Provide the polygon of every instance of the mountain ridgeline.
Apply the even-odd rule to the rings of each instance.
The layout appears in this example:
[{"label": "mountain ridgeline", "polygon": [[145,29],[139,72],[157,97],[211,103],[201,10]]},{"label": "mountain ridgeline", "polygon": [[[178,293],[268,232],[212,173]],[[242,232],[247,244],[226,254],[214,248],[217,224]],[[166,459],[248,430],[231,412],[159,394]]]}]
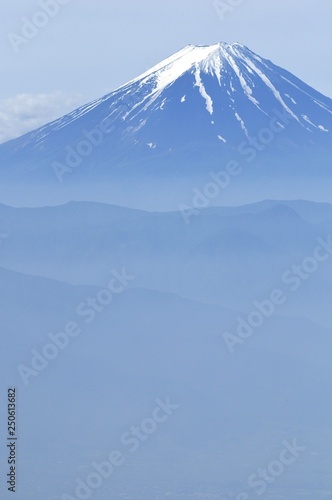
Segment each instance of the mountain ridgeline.
[{"label": "mountain ridgeline", "polygon": [[[208,182],[208,172],[227,168],[228,162],[235,161],[245,167],[234,188],[223,201],[230,202],[235,197],[244,202],[260,201],[265,198],[281,198],[282,187],[287,185],[287,198],[308,198],[318,201],[330,201],[324,186],[331,174],[330,167],[332,124],[332,100],[316,91],[287,71],[260,57],[241,44],[218,43],[210,46],[197,46],[189,45],[143,74],[107,95],[88,104],[51,123],[0,146],[0,167],[1,194],[6,202],[17,204],[18,183],[23,204],[59,203],[76,199],[122,204],[122,196],[131,198],[133,208],[159,208],[174,209],[190,195],[191,187]],[[258,182],[260,191],[251,189],[252,198],[245,197],[242,190],[246,186],[254,187]],[[139,194],[143,189],[151,194]]]}]

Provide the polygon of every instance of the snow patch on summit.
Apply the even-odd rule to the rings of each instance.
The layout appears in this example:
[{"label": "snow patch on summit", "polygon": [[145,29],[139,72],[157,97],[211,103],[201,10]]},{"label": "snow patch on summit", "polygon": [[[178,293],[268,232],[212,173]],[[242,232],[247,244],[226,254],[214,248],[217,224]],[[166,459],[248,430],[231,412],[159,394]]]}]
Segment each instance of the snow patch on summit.
[{"label": "snow patch on summit", "polygon": [[166,98],[165,100],[164,98],[161,104],[159,109],[162,110],[163,110],[166,102]]},{"label": "snow patch on summit", "polygon": [[196,64],[205,60],[215,48],[217,46],[207,46],[197,47],[189,45],[175,54],[154,67],[150,70],[134,80],[135,82],[143,79],[144,83],[148,79],[152,77],[156,77],[156,85],[154,91],[161,91],[174,82]]},{"label": "snow patch on summit", "polygon": [[283,107],[296,121],[302,125],[300,120],[287,105],[283,99],[282,98],[280,93],[273,84],[270,80],[253,62],[248,59],[247,58],[246,62],[261,79],[265,84],[271,91]]},{"label": "snow patch on summit", "polygon": [[247,129],[245,125],[243,120],[237,112],[235,114],[236,119],[240,122],[240,124],[242,129],[245,133],[248,138],[249,138],[248,130]]},{"label": "snow patch on summit", "polygon": [[203,83],[201,79],[200,70],[200,69],[197,63],[196,65],[195,78],[195,86],[199,88],[199,91],[203,98],[205,99],[206,103],[206,108],[208,112],[209,112],[211,116],[213,113],[213,102],[211,98],[207,93]]}]

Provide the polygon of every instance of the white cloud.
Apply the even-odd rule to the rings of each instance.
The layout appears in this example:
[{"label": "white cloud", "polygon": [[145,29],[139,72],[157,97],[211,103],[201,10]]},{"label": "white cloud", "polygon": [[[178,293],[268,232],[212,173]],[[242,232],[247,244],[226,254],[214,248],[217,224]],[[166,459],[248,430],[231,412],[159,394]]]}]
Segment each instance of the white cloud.
[{"label": "white cloud", "polygon": [[20,94],[14,97],[8,98],[0,101],[0,143],[17,137],[62,116],[82,104],[83,104],[83,97],[77,94],[71,96],[58,91],[48,94]]}]

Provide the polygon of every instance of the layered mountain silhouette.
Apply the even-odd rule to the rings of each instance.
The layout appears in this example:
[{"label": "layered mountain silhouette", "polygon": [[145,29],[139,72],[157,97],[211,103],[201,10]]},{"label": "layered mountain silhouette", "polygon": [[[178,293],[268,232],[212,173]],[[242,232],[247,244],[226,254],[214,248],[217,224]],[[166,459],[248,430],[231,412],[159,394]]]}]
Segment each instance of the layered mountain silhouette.
[{"label": "layered mountain silhouette", "polygon": [[[331,159],[332,101],[285,71],[240,45],[222,43],[210,46],[189,46],[106,96],[28,134],[0,146],[0,390],[3,395],[13,385],[18,389],[19,481],[17,500],[65,500],[77,498],[149,500],[242,499],[326,500],[331,498],[331,401],[332,203],[316,203],[331,200]],[[177,409],[164,421],[153,421],[157,400],[170,401]],[[125,461],[109,475],[104,463],[116,449]],[[104,471],[100,486],[96,487],[96,470]],[[7,470],[7,455],[0,456],[0,468]],[[289,448],[299,446],[292,460]]]}]

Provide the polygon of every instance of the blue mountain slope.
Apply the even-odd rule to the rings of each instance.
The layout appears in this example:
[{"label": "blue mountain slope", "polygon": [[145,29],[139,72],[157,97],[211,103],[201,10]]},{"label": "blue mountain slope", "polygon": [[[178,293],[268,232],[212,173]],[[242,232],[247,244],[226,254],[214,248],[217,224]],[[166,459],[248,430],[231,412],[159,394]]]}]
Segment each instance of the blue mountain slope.
[{"label": "blue mountain slope", "polygon": [[[112,187],[116,182],[123,189],[133,182],[148,183],[153,179],[162,184],[164,178],[175,180],[183,175],[190,177],[202,175],[234,158],[244,162],[257,163],[276,175],[309,174],[317,175],[328,172],[332,127],[332,101],[313,89],[285,70],[258,56],[243,45],[220,43],[210,46],[188,46],[143,74],[102,98],[88,104],[57,120],[21,137],[0,146],[0,180],[3,186],[2,199],[6,199],[7,189],[14,183],[27,186],[25,195],[29,197],[28,189],[42,186],[58,202],[62,195],[67,201],[74,198],[80,191],[87,198],[98,201],[104,198],[100,191],[109,192],[109,203],[112,199]],[[30,196],[37,204],[43,194],[31,189]],[[264,170],[253,175],[264,177]]]},{"label": "blue mountain slope", "polygon": [[[273,450],[285,440],[297,439],[300,444],[319,453],[319,471],[311,466],[317,461],[310,452],[304,454],[289,473],[279,478],[276,490],[286,487],[290,493],[298,487],[298,474],[310,478],[306,484],[307,493],[312,490],[312,498],[323,499],[316,486],[322,473],[326,474],[325,488],[330,488],[329,414],[331,409],[330,355],[332,339],[329,331],[302,319],[275,316],[241,346],[235,355],[230,355],[222,338],[223,329],[231,328],[235,311],[183,299],[176,295],[141,289],[127,289],[89,325],[75,313],[77,303],[98,293],[98,288],[69,286],[57,281],[26,276],[0,269],[1,284],[7,283],[0,288],[0,313],[2,320],[1,346],[11,345],[11,357],[1,348],[1,391],[14,384],[18,387],[20,407],[20,479],[25,487],[17,493],[18,500],[49,500],[74,491],[77,477],[85,478],[92,470],[92,462],[104,461],[114,449],[121,450],[126,459],[124,465],[95,494],[100,500],[112,494],[116,498],[131,485],[131,498],[139,498],[138,488],[153,476],[161,491],[186,484],[193,495],[196,480],[209,480],[218,486],[219,496],[229,491],[227,484],[232,480],[234,491],[240,492],[248,475],[248,465],[244,457],[253,455],[265,464],[266,452],[264,445]],[[24,385],[18,373],[18,365],[31,366],[32,349],[42,352],[46,344],[50,344],[49,333],[60,332],[68,319],[76,321],[82,330],[62,351]],[[122,434],[150,416],[158,398],[164,401],[167,397],[180,408],[133,453],[121,441]],[[146,500],[156,498],[146,491]],[[242,451],[241,460],[237,454],[239,445]],[[62,297],[60,302],[54,301],[54,297]],[[316,408],[324,408],[322,415]],[[37,464],[39,475],[34,472]]]}]

